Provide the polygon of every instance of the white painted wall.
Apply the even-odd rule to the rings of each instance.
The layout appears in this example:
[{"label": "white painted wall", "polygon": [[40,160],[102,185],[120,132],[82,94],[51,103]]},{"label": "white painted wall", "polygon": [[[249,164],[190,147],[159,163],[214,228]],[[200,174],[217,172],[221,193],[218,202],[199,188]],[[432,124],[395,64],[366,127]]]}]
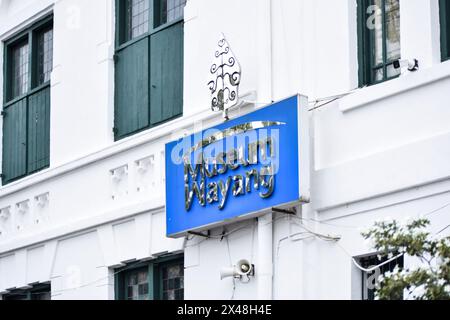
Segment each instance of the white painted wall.
[{"label": "white painted wall", "polygon": [[[55,16],[54,65],[52,81],[51,168],[0,189],[0,212],[9,212],[8,219],[0,219],[0,293],[32,283],[52,281],[53,299],[110,299],[114,297],[112,270],[124,261],[154,258],[165,253],[185,253],[185,298],[190,299],[254,299],[259,296],[256,278],[247,284],[219,279],[219,269],[245,258],[258,263],[258,229],[255,219],[228,226],[226,230],[233,233],[225,239],[170,240],[165,237],[164,190],[164,144],[176,137],[179,130],[197,131],[199,122],[208,127],[220,122],[222,118],[209,112],[208,72],[220,31],[224,32],[243,68],[241,94],[256,92],[256,102],[232,113],[236,116],[298,92],[309,95],[310,101],[350,91],[357,86],[356,2],[352,0],[228,0],[188,0],[185,13],[184,117],[119,142],[113,143],[114,70],[112,61],[114,32],[114,5],[112,0],[38,0],[0,0],[0,39],[4,40],[51,10]],[[273,253],[274,259],[273,298],[278,299],[350,299],[359,297],[359,273],[352,264],[351,257],[371,253],[370,247],[362,241],[359,230],[386,216],[400,219],[427,213],[450,203],[450,139],[449,110],[444,101],[449,101],[450,63],[440,63],[438,0],[401,0],[401,26],[402,56],[420,59],[421,70],[377,86],[357,90],[350,95],[310,112],[313,148],[312,203],[304,206],[298,219],[275,215],[273,226]],[[304,231],[304,226],[318,233],[343,236],[339,243],[328,243],[315,239],[296,241],[288,236]],[[448,207],[432,215],[432,231],[439,231],[449,224]],[[145,171],[137,170],[143,158],[148,165]],[[114,181],[111,174],[117,172],[127,172]],[[224,231],[220,228],[210,232],[217,237]]]},{"label": "white painted wall", "polygon": [[112,144],[113,140],[113,101],[114,67],[112,58],[114,53],[114,30],[113,1],[105,0],[90,1],[86,0],[66,0],[56,2],[54,9],[55,18],[54,23],[54,69],[52,77],[52,89],[51,138],[51,159],[52,165],[59,165],[93,152]]}]

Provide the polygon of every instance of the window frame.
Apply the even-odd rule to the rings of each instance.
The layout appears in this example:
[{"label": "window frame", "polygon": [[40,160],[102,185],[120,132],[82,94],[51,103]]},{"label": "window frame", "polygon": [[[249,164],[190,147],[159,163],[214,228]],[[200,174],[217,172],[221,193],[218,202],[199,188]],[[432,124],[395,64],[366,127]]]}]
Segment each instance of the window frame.
[{"label": "window frame", "polygon": [[[400,74],[394,76],[388,77],[387,72],[388,66],[392,65],[397,60],[387,60],[387,47],[386,43],[387,39],[386,28],[386,0],[383,0],[382,13],[382,40],[383,62],[377,65],[373,65],[374,57],[374,34],[367,27],[367,19],[368,17],[367,8],[372,5],[374,0],[357,0],[357,26],[358,40],[357,44],[358,48],[358,81],[359,87],[371,86],[398,78]],[[374,80],[373,71],[383,68],[383,80]]]},{"label": "window frame", "polygon": [[[3,79],[4,79],[3,90],[3,108],[6,108],[23,99],[37,92],[50,85],[50,80],[40,85],[36,85],[37,81],[37,43],[36,39],[40,31],[45,30],[50,27],[53,28],[53,14],[50,14],[41,19],[7,40],[3,42],[4,48]],[[12,65],[11,48],[23,41],[29,44],[29,50],[28,61],[29,65],[28,80],[28,87],[26,93],[13,97],[11,95],[11,81],[12,77],[11,70]]]},{"label": "window frame", "polygon": [[[158,262],[154,265],[154,271],[157,278],[157,284],[156,282],[157,288],[159,290],[155,290],[156,296],[158,300],[162,300],[163,298],[163,291],[164,293],[163,284],[163,273],[162,271],[164,267],[173,266],[173,265],[182,264],[184,269],[184,260],[180,258],[176,258],[170,260]],[[183,272],[183,280],[184,278],[184,270]],[[183,293],[184,291],[184,286],[183,288]]]},{"label": "window frame", "polygon": [[442,62],[446,61],[450,59],[450,32],[448,29],[450,26],[450,3],[446,0],[439,0],[439,5],[440,27],[440,31],[441,53],[441,60]]},{"label": "window frame", "polygon": [[163,295],[162,280],[162,267],[169,265],[180,263],[184,266],[184,257],[183,253],[178,255],[172,255],[159,258],[155,260],[144,262],[139,262],[114,270],[115,274],[114,281],[114,289],[115,300],[127,300],[127,289],[125,285],[125,280],[127,274],[141,270],[148,270],[149,296],[150,300],[161,300]]},{"label": "window frame", "polygon": [[[54,28],[54,14],[52,13],[46,15],[17,33],[13,36],[3,42],[4,51],[3,56],[4,60],[3,65],[3,85],[2,110],[1,112],[3,124],[5,115],[10,107],[15,105],[21,101],[26,100],[27,107],[26,124],[26,134],[28,144],[29,122],[28,116],[29,108],[29,98],[42,91],[51,89],[51,79],[41,84],[38,84],[38,74],[37,39],[40,33],[45,30]],[[21,42],[25,42],[29,45],[28,60],[28,85],[26,93],[14,96],[12,92],[12,69],[13,65],[12,60],[12,49]],[[29,160],[28,145],[25,154],[26,172],[19,176],[5,181],[4,171],[5,167],[4,126],[2,132],[2,172],[0,176],[2,186],[9,184],[22,179],[35,173],[46,169],[50,167],[50,161],[44,166],[37,169],[29,169],[28,158]]]},{"label": "window frame", "polygon": [[[361,270],[361,300],[366,301],[372,301],[374,297],[375,290],[367,288],[367,280],[368,276],[373,275]],[[359,263],[362,267],[367,268],[371,267],[373,261],[376,266],[389,260],[387,256],[383,256],[381,261],[378,256],[382,254],[380,253],[359,257],[358,259]],[[388,272],[392,272],[395,268],[398,265],[400,269],[404,269],[405,263],[404,256],[401,256],[396,259],[380,267],[382,272],[381,275],[383,275]],[[398,253],[393,253],[394,255],[398,255]]]},{"label": "window frame", "polygon": [[153,279],[152,281],[154,271],[152,265],[150,264],[147,266],[143,266],[139,268],[135,268],[128,270],[124,273],[123,280],[123,288],[124,292],[123,295],[124,299],[128,300],[128,287],[125,282],[126,278],[126,275],[144,270],[146,270],[148,274],[147,273],[147,278],[149,289],[148,287],[149,292],[148,295],[152,300],[154,297],[154,291],[152,287],[151,289],[151,284],[153,283]]},{"label": "window frame", "polygon": [[[13,100],[17,98],[19,99],[22,97],[27,95],[31,88],[30,83],[31,66],[30,61],[31,61],[30,57],[31,51],[29,37],[30,39],[29,32],[27,34],[21,37],[16,41],[6,46],[5,55],[6,53],[5,59],[8,63],[5,68],[6,72],[5,81],[6,88],[5,91],[6,95],[4,101],[5,105],[9,101]],[[14,55],[14,49],[27,45],[28,47],[28,51],[27,64],[28,62],[27,84],[26,93],[22,93],[14,96],[14,84],[15,80],[13,75],[15,66],[13,55]]]},{"label": "window frame", "polygon": [[[155,27],[156,13],[155,8],[160,0],[149,0],[148,21],[149,30],[136,38],[128,39],[126,36],[127,32],[126,7],[127,1],[121,0],[115,0],[115,14],[116,18],[115,27],[116,28],[115,35],[115,41],[114,60],[116,64],[120,52],[135,44],[147,38],[150,41],[153,35],[170,28],[179,23],[184,23],[184,10],[183,15],[178,18]],[[161,125],[183,116],[183,110],[180,114],[153,125],[150,122],[146,127],[124,134],[118,134],[117,122],[118,112],[116,90],[114,93],[114,124],[113,126],[114,140],[119,141],[135,135],[139,133]],[[150,117],[151,110],[150,99],[150,87],[149,89],[149,119]],[[150,63],[151,49],[148,53],[149,57],[149,65]],[[149,82],[151,81],[149,72]],[[117,81],[115,77],[115,82]]]},{"label": "window frame", "polygon": [[53,44],[54,38],[53,19],[33,30],[34,37],[33,35],[34,42],[33,40],[33,48],[32,52],[35,64],[31,66],[33,69],[31,83],[32,89],[50,85],[51,79],[40,83],[39,75],[40,77],[39,70],[39,47],[38,49],[39,44],[38,39],[39,41],[39,36],[51,30],[53,34],[52,37],[52,70],[53,68]]},{"label": "window frame", "polygon": [[[16,300],[27,301],[38,301],[38,299],[33,299],[33,295],[41,294],[45,293],[50,295],[50,301],[51,299],[52,295],[51,287],[51,283],[49,282],[47,283],[43,283],[37,284],[31,287],[30,289],[26,290],[15,290],[6,294],[2,295],[2,299],[6,301],[12,301]],[[14,299],[18,297],[26,297],[23,299]]]},{"label": "window frame", "polygon": [[149,30],[141,35],[135,38],[125,40],[126,28],[126,18],[124,17],[126,1],[116,0],[116,38],[115,40],[116,44],[115,53],[145,38],[153,35],[176,24],[184,21],[184,15],[174,20],[167,23],[162,24],[157,27],[154,26],[155,22],[155,10],[156,2],[159,2],[161,0],[149,0],[149,15],[148,20]]}]

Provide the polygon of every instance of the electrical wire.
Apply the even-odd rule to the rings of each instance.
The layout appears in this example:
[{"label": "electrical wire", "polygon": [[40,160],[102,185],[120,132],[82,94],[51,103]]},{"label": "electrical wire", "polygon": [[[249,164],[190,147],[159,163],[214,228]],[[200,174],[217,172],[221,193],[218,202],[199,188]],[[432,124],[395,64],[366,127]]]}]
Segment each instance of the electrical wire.
[{"label": "electrical wire", "polygon": [[450,207],[450,203],[448,203],[443,206],[428,213],[423,215],[423,216],[428,217],[448,207]]},{"label": "electrical wire", "polygon": [[223,234],[219,236],[213,236],[210,238],[217,239],[224,239],[222,238],[227,237],[240,231],[247,229],[251,227],[256,223],[254,222],[252,222],[244,226]]},{"label": "electrical wire", "polygon": [[[341,237],[332,237],[328,235],[322,235],[314,232],[307,228],[305,225],[293,222],[307,231],[305,232],[301,232],[293,234],[290,233],[290,235],[279,240],[277,248],[277,259],[278,261],[280,248],[282,242],[291,239],[292,242],[302,241],[307,240],[313,238],[318,238],[325,241],[331,241],[336,243],[343,251],[346,255],[352,259],[352,263],[359,269],[364,272],[368,273],[372,272],[385,265],[405,255],[405,253],[402,253],[388,260],[370,268],[365,268],[360,265],[357,261],[355,257],[348,252],[342,245],[338,243]],[[306,234],[310,234],[310,236],[303,237],[298,239],[292,239],[293,237],[298,236],[302,236]],[[445,206],[431,212],[432,214],[449,206],[450,204]],[[301,218],[297,216],[289,216],[289,220],[292,217],[296,219],[303,220],[307,220]],[[450,225],[445,228],[436,234],[439,234],[448,229]],[[320,223],[319,221],[316,222]]]},{"label": "electrical wire", "polygon": [[313,222],[316,223],[333,227],[343,229],[341,228],[350,229],[359,229],[362,227],[354,226],[340,225],[334,224],[324,221],[320,221],[315,219],[309,218],[304,218],[294,215],[296,216],[291,216],[295,219],[297,219],[303,222],[305,221],[309,222]]},{"label": "electrical wire", "polygon": [[[302,223],[289,222],[299,226],[306,231],[293,234],[279,240],[277,248],[277,257],[278,257],[282,242],[290,239],[293,242],[303,241],[316,238],[328,242],[334,242],[351,258],[353,263],[360,269],[366,272],[370,272],[379,267],[398,258],[404,254],[396,257],[375,267],[369,269],[365,269],[360,266],[352,255],[342,246],[338,242],[343,238],[339,236],[324,235],[312,231]],[[188,235],[184,240],[183,248],[187,248],[200,245],[202,243],[210,239],[222,240],[226,238],[228,250],[230,250],[228,236],[238,232],[249,228],[253,226],[252,241],[252,256],[254,249],[254,240],[256,221],[253,221],[246,225],[224,233],[217,236],[210,236],[193,245],[188,245],[188,242],[193,240],[198,236],[192,235],[190,239]],[[52,291],[52,297],[60,295],[66,292],[74,291],[92,286],[103,280],[107,280],[123,272],[133,268],[141,263],[141,261],[136,262],[106,277],[98,279],[78,287]],[[307,221],[321,224],[338,228],[359,229],[361,227],[353,226],[346,226],[333,224],[309,218],[303,218],[296,216],[288,216],[302,222]],[[421,215],[427,217],[428,217],[446,208],[450,207],[450,202],[428,213]],[[277,218],[267,224],[272,224],[279,220],[287,218],[284,216]],[[450,228],[450,225],[449,225],[437,233],[437,236]],[[235,294],[236,284],[234,279],[233,288],[233,300]],[[299,239],[293,237],[309,234],[309,236],[298,238]],[[229,252],[229,256],[231,257],[231,252]],[[230,262],[232,264],[231,259]]]},{"label": "electrical wire", "polygon": [[256,228],[257,224],[255,222],[252,229],[252,236],[251,253],[251,260],[252,264],[254,260],[254,248],[255,242]]},{"label": "electrical wire", "polygon": [[314,232],[307,228],[305,225],[294,222],[292,222],[296,225],[304,229],[309,233],[312,235],[313,235],[321,240],[329,242],[337,242],[341,240],[343,238],[340,236],[333,236],[321,234]]},{"label": "electrical wire", "polygon": [[[365,87],[367,86],[365,86],[361,88],[355,88],[349,91],[344,93],[326,97],[316,99],[312,101],[309,101],[309,104],[314,104],[314,106],[313,107],[309,109],[309,111],[313,111],[329,104],[338,100],[355,92]],[[321,102],[325,102],[324,103],[319,105],[317,104]]]},{"label": "electrical wire", "polygon": [[[291,242],[296,242],[303,241],[315,238],[315,236],[313,235],[311,235],[307,232],[299,232],[280,239],[278,242],[276,253],[276,258],[278,262],[279,258],[279,254],[281,247],[281,245],[284,241],[291,240]],[[309,235],[301,238],[300,238],[296,239],[298,238],[292,239],[297,236],[305,235],[307,234]]]},{"label": "electrical wire", "polygon": [[[226,239],[226,243],[228,252],[229,260],[230,265],[234,265],[233,264],[231,253],[230,245],[228,236],[226,236],[225,239]],[[236,280],[233,276],[233,284],[231,300],[234,300],[236,289]]]},{"label": "electrical wire", "polygon": [[[369,226],[359,226],[341,225],[330,223],[326,221],[322,221],[310,218],[306,218],[300,217],[296,215],[291,215],[293,218],[301,221],[304,222],[304,221],[317,223],[328,226],[343,229],[360,229],[369,228]],[[444,209],[450,207],[450,203],[448,203],[443,206],[433,210],[433,211],[426,213],[419,214],[419,216],[428,217],[434,214],[439,212]],[[283,219],[285,219],[285,216],[281,216],[273,220],[275,221]],[[446,227],[449,228],[450,226]]]},{"label": "electrical wire", "polygon": [[52,297],[61,295],[63,293],[79,290],[80,289],[89,287],[94,285],[101,281],[105,280],[109,280],[119,274],[125,271],[132,269],[136,266],[142,263],[142,261],[136,261],[136,262],[112,274],[107,276],[88,283],[77,287],[58,290],[52,291],[51,294]]},{"label": "electrical wire", "polygon": [[372,272],[389,263],[398,259],[403,256],[404,256],[404,253],[402,253],[376,266],[374,266],[370,268],[365,268],[360,265],[357,261],[356,258],[352,257],[352,261],[355,266],[362,271],[368,273]]},{"label": "electrical wire", "polygon": [[[279,259],[279,254],[282,242],[289,240],[292,242],[296,242],[308,240],[313,239],[319,239],[323,241],[330,242],[337,242],[341,240],[341,237],[335,237],[327,235],[320,234],[312,231],[303,224],[292,222],[291,217],[298,218],[297,216],[288,215],[289,231],[289,235],[283,238],[279,239],[277,246],[276,252],[276,256],[277,262]],[[305,230],[304,232],[292,233],[292,228],[291,230],[292,225],[296,225]],[[273,222],[277,221],[279,218],[273,220]],[[303,236],[299,238],[294,238],[298,236]]]},{"label": "electrical wire", "polygon": [[336,101],[340,99],[340,97],[336,98],[335,98],[329,101],[319,105],[315,104],[316,105],[308,110],[309,111],[313,111],[323,107]]},{"label": "electrical wire", "polygon": [[[341,237],[339,236],[333,236],[321,234],[311,231],[308,227],[301,223],[297,223],[295,222],[289,221],[290,224],[293,224],[298,226],[304,229],[308,233],[318,238],[320,238],[327,241],[337,241],[341,240]],[[305,220],[297,216],[293,216],[291,215],[287,217],[291,218],[298,219],[302,221]],[[275,219],[274,219],[272,223],[273,223],[286,217],[279,217]]]},{"label": "electrical wire", "polygon": [[445,231],[450,228],[450,225],[447,226],[436,234],[437,235],[439,235]]},{"label": "electrical wire", "polygon": [[[132,269],[143,262],[138,261],[112,274],[77,287],[57,290],[51,292],[52,297],[60,296],[62,294],[67,292],[74,291],[85,288],[95,285],[100,282],[105,280],[109,280],[119,274],[128,270]],[[219,240],[227,239],[227,246],[229,254],[230,260],[230,264],[232,264],[231,254],[228,237],[229,236],[235,233],[248,228],[253,225],[254,227],[256,222],[254,222],[244,226],[218,236],[213,236],[209,238],[214,239],[221,239]],[[194,245],[188,246],[186,242],[192,241],[196,236],[193,235],[191,239],[189,236],[185,237],[185,241],[184,248],[190,247],[197,246],[204,242],[208,240],[208,238],[206,238]],[[234,298],[234,293],[236,286],[235,280],[233,280],[233,300]]]}]

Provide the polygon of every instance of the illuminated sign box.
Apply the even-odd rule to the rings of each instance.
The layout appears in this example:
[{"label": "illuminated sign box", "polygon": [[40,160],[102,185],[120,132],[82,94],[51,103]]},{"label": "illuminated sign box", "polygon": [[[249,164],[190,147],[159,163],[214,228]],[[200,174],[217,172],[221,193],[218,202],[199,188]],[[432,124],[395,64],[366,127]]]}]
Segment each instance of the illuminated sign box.
[{"label": "illuminated sign box", "polygon": [[[307,108],[307,99],[301,96],[295,96],[243,116],[221,124],[215,127],[166,145],[166,194],[167,236],[172,237],[181,237],[192,231],[199,232],[229,223],[263,214],[274,207],[281,207],[297,203],[304,193],[309,184],[309,146]],[[304,160],[303,167],[299,161],[300,157]]]}]

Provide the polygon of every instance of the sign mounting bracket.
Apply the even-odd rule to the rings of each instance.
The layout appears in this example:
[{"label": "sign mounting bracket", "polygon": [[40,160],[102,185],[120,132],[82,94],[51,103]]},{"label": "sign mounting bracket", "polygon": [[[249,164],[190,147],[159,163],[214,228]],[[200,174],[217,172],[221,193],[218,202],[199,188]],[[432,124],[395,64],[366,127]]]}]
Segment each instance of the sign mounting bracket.
[{"label": "sign mounting bracket", "polygon": [[296,215],[297,213],[296,209],[294,208],[291,210],[282,209],[278,208],[272,208],[272,212],[276,213],[280,213],[290,215]]},{"label": "sign mounting bracket", "polygon": [[204,233],[197,232],[191,231],[187,233],[191,235],[207,238],[205,239],[210,239],[211,237],[210,231],[208,230],[206,234]]}]

